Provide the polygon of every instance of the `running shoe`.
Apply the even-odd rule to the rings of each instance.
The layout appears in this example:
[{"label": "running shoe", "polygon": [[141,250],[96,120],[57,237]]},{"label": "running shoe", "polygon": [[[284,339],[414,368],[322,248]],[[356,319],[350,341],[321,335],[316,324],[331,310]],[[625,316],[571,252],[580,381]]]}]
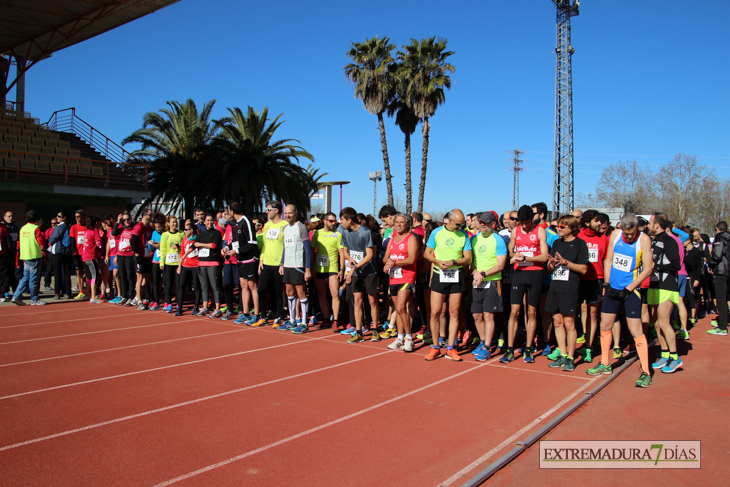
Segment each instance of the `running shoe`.
[{"label": "running shoe", "polygon": [[364,323],[361,332],[361,334],[364,335],[370,330],[370,327],[366,324],[368,323]]},{"label": "running shoe", "polygon": [[717,327],[718,325],[718,321],[716,320],[711,320],[711,322],[710,322],[712,327]]},{"label": "running shoe", "polygon": [[677,331],[676,337],[679,339],[685,340],[689,340],[690,339],[690,335],[688,331],[679,329],[681,330]]},{"label": "running shoe", "polygon": [[209,315],[210,313],[207,308],[203,307],[201,307],[201,308],[195,316],[200,317],[205,317]]},{"label": "running shoe", "polygon": [[[463,332],[462,338],[460,342],[465,345],[468,343],[470,336],[471,338],[471,333],[468,329]],[[459,341],[458,339],[457,342]]]},{"label": "running shoe", "polygon": [[84,300],[86,296],[85,295],[84,293],[80,293],[73,299],[78,300]]},{"label": "running shoe", "polygon": [[94,298],[89,301],[90,304],[100,304],[100,303],[99,299],[95,298]]},{"label": "running shoe", "polygon": [[363,335],[360,333],[356,332],[352,334],[351,338],[347,340],[348,345],[349,344],[354,344],[359,343],[364,341]]},{"label": "running shoe", "polygon": [[491,353],[487,347],[483,347],[475,356],[475,360],[483,362],[483,361],[487,361],[491,357]]},{"label": "running shoe", "polygon": [[485,348],[485,344],[480,341],[476,349],[474,349],[471,353],[476,356]]},{"label": "running shoe", "polygon": [[175,313],[174,316],[183,316],[183,313],[181,309],[179,308],[178,308]]},{"label": "running shoe", "polygon": [[311,326],[313,326],[317,325],[318,321],[316,317],[317,316],[311,316],[309,319],[309,325]]},{"label": "running shoe", "polygon": [[673,373],[679,368],[683,366],[683,362],[679,356],[677,360],[671,360],[661,369],[662,373]]},{"label": "running shoe", "polygon": [[296,324],[289,321],[283,321],[285,322],[280,323],[277,329],[279,331],[290,331],[294,330],[297,326]]},{"label": "running shoe", "polygon": [[591,363],[593,359],[592,354],[592,350],[589,348],[587,348],[584,353],[583,362],[586,363]]},{"label": "running shoe", "polygon": [[508,350],[505,353],[499,360],[499,362],[504,364],[512,362],[515,358],[514,356],[514,352]]},{"label": "running shoe", "polygon": [[341,334],[346,335],[352,335],[356,330],[356,328],[351,325],[348,325],[348,327],[340,332]]},{"label": "running shoe", "polygon": [[233,324],[239,325],[244,324],[248,324],[247,322],[250,318],[250,316],[244,314],[240,314],[237,318],[233,320]]},{"label": "running shoe", "polygon": [[227,311],[223,312],[220,318],[221,321],[226,321],[230,320],[232,316],[234,316],[231,312]]},{"label": "running shoe", "polygon": [[46,302],[39,299],[35,299],[37,300],[31,300],[31,305],[44,305],[48,304]]},{"label": "running shoe", "polygon": [[324,320],[320,321],[317,321],[319,322],[315,325],[316,329],[320,330],[327,329],[331,327],[331,321],[329,320]]},{"label": "running shoe", "polygon": [[523,352],[523,359],[525,363],[535,363],[535,361],[532,355],[532,352],[529,347],[525,347],[524,351]]},{"label": "running shoe", "polygon": [[650,366],[654,369],[661,369],[667,365],[669,359],[661,357],[663,358],[656,359],[658,360]]},{"label": "running shoe", "polygon": [[156,301],[149,306],[148,310],[152,311],[156,311],[160,309],[158,304]]},{"label": "running shoe", "polygon": [[137,307],[137,310],[145,310],[149,309],[147,307],[144,303],[140,303]]},{"label": "running shoe", "polygon": [[22,299],[18,299],[18,300],[11,298],[11,302],[19,306],[25,306],[25,302],[22,301]]},{"label": "running shoe", "polygon": [[49,286],[45,286],[44,288],[46,291],[50,291],[53,289]]},{"label": "running shoe", "polygon": [[559,347],[556,347],[552,352],[547,355],[547,358],[550,360],[557,360],[561,355],[561,353]]},{"label": "running shoe", "polygon": [[636,353],[635,349],[635,345],[631,344],[629,344],[623,349],[622,354],[625,357],[633,354]]},{"label": "running shoe", "polygon": [[332,333],[340,333],[344,330],[340,326],[337,321],[332,321]]},{"label": "running shoe", "polygon": [[475,336],[476,337],[473,337],[469,346],[470,349],[474,350],[479,347],[480,343],[481,345],[481,340],[479,337]]},{"label": "running shoe", "polygon": [[652,382],[651,377],[650,375],[643,372],[642,372],[638,380],[636,381],[635,386],[638,387],[646,388],[650,386]]},{"label": "running shoe", "polygon": [[381,341],[381,338],[377,330],[378,329],[373,329],[372,332],[371,337],[371,341],[373,342],[377,342]]},{"label": "running shoe", "polygon": [[462,360],[457,351],[455,348],[451,348],[453,349],[447,350],[445,357],[453,361],[457,362]]},{"label": "running shoe", "polygon": [[440,351],[439,349],[434,347],[430,347],[429,349],[429,353],[425,356],[425,360],[428,361],[432,361],[440,357],[441,357]]},{"label": "running shoe", "polygon": [[727,336],[729,330],[725,329],[715,328],[711,330],[706,331],[708,332],[707,333],[712,335]]},{"label": "running shoe", "polygon": [[404,352],[413,352],[415,348],[414,343],[412,339],[405,339],[402,350],[403,349]]},{"label": "running shoe", "polygon": [[613,357],[614,359],[618,359],[622,357],[622,352],[620,348],[619,347],[615,347],[613,350]]},{"label": "running shoe", "polygon": [[433,340],[431,336],[429,335],[425,335],[423,339],[423,343],[426,345],[431,345],[433,344]]},{"label": "running shoe", "polygon": [[380,335],[381,340],[382,339],[386,339],[393,338],[397,336],[397,330],[394,328],[386,328]]},{"label": "running shoe", "polygon": [[150,301],[148,299],[144,299],[142,302],[142,304],[146,305],[147,306],[148,306]]},{"label": "running shoe", "polygon": [[600,362],[594,367],[587,370],[586,373],[591,376],[602,375],[612,375],[612,370],[611,365],[605,365]]},{"label": "running shoe", "polygon": [[168,305],[166,311],[166,313],[173,313],[174,309],[173,311],[173,307],[172,305]]},{"label": "running shoe", "polygon": [[439,337],[439,339],[438,344],[440,348],[446,348],[448,345],[448,341],[443,337]]},{"label": "running shoe", "polygon": [[566,358],[564,364],[562,368],[562,371],[571,372],[573,372],[575,368],[573,359],[567,358]]},{"label": "running shoe", "polygon": [[586,339],[584,334],[582,335],[581,335],[577,338],[576,343],[579,344],[585,343]]},{"label": "running shoe", "polygon": [[695,325],[697,324],[698,320],[697,318],[689,318],[689,323],[694,326]]},{"label": "running shoe", "polygon": [[303,334],[308,332],[309,328],[307,324],[302,323],[297,326],[293,329],[290,331],[295,334]]},{"label": "running shoe", "polygon": [[544,349],[543,349],[541,354],[544,356],[549,356],[551,352],[551,348],[549,344],[550,343],[546,343]]},{"label": "running shoe", "polygon": [[219,310],[215,310],[214,312],[209,314],[208,317],[211,319],[218,319],[222,317],[223,313]]},{"label": "running shoe", "polygon": [[125,306],[127,302],[128,301],[123,298],[121,298],[116,304],[120,306]]},{"label": "running shoe", "polygon": [[[250,326],[254,327],[258,327],[267,326],[268,324],[268,320],[262,316],[256,321],[252,322],[253,314],[250,319],[244,323]],[[272,325],[278,325],[277,329],[278,328],[280,328],[283,322],[281,319],[277,318],[278,319],[275,319]]]},{"label": "running shoe", "polygon": [[551,368],[557,368],[561,367],[566,364],[567,358],[561,355],[554,361],[549,363],[548,366]]},{"label": "running shoe", "polygon": [[501,349],[502,348],[504,347],[504,343],[505,343],[504,339],[500,338],[497,343],[497,347]]},{"label": "running shoe", "polygon": [[[121,298],[118,296],[108,301],[109,304],[117,304]],[[55,298],[53,299],[57,299],[60,297],[57,295],[53,297]]]},{"label": "running shoe", "polygon": [[391,350],[400,350],[404,347],[404,343],[401,340],[397,339],[390,344],[387,348]]}]

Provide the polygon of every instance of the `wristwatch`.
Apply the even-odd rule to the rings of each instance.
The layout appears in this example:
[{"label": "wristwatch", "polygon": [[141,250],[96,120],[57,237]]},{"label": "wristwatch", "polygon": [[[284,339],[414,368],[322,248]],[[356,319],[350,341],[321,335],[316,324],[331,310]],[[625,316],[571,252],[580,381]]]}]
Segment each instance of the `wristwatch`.
[{"label": "wristwatch", "polygon": [[452,265],[454,266],[458,265],[457,264],[456,260],[453,260],[452,258]]},{"label": "wristwatch", "polygon": [[485,278],[487,277],[486,272],[482,271],[481,274],[482,277]]}]

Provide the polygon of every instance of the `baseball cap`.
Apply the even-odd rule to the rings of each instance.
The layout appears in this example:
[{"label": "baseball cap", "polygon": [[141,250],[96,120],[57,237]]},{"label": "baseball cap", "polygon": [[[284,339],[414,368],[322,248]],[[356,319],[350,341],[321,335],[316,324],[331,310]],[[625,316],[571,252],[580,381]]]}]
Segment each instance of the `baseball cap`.
[{"label": "baseball cap", "polygon": [[496,222],[497,221],[497,217],[496,217],[494,212],[490,211],[487,211],[482,213],[477,217],[478,221],[486,223]]}]

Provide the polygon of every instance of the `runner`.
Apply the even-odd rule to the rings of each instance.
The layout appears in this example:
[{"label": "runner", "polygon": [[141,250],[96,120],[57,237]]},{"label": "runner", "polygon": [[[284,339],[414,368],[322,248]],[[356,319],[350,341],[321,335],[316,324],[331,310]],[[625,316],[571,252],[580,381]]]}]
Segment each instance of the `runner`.
[{"label": "runner", "polygon": [[389,288],[388,293],[394,302],[396,316],[397,339],[387,347],[392,350],[414,351],[414,344],[412,336],[412,316],[415,312],[415,304],[412,299],[416,287],[417,269],[417,261],[419,254],[419,246],[418,237],[410,231],[413,223],[412,217],[399,213],[394,216],[394,231],[386,248],[384,258],[384,271],[389,277]]},{"label": "runner", "polygon": [[533,208],[523,205],[518,212],[518,224],[512,232],[509,245],[510,263],[514,265],[514,272],[510,297],[511,311],[508,326],[508,346],[505,355],[500,358],[500,363],[508,363],[514,360],[514,345],[517,329],[517,322],[525,294],[527,294],[527,334],[523,358],[526,363],[534,363],[531,350],[535,335],[537,323],[537,308],[539,303],[543,277],[543,270],[549,254],[546,233],[544,229],[535,224]]},{"label": "runner", "polygon": [[585,274],[589,266],[589,250],[584,240],[577,238],[580,231],[580,221],[574,215],[563,215],[558,220],[559,240],[555,241],[550,252],[550,256],[547,262],[547,268],[552,274],[552,278],[545,307],[545,311],[552,314],[556,338],[560,352],[560,357],[548,365],[552,368],[562,367],[563,371],[572,372],[574,368],[574,361],[577,338],[575,326],[575,317],[579,303],[579,289],[581,285],[580,276]]},{"label": "runner", "polygon": [[[547,299],[552,277],[552,273],[546,273],[543,277],[538,308],[540,315],[541,328],[543,340],[543,355],[547,355],[552,360],[556,359],[555,353],[559,355],[558,348],[550,355],[550,339],[552,327],[552,315],[544,310]],[[548,211],[547,206],[543,201],[532,205],[535,225],[545,230],[548,252],[550,251],[554,242],[559,239],[557,231],[557,220],[553,220],[549,226],[547,220]],[[580,344],[582,339],[582,336],[577,339]]]},{"label": "runner", "polygon": [[724,221],[717,223],[715,239],[713,244],[709,263],[712,267],[714,275],[714,286],[717,303],[717,311],[718,315],[716,323],[712,322],[713,328],[706,333],[713,335],[727,336],[728,332],[728,307],[727,303],[728,287],[728,280],[730,276],[730,234],[728,231],[728,224]]},{"label": "runner", "polygon": [[[326,328],[332,325],[333,333],[342,331],[338,324],[340,304],[339,293],[339,283],[343,279],[345,260],[341,234],[335,231],[339,221],[334,213],[328,212],[323,217],[324,228],[313,232],[311,245],[316,250],[315,275],[315,284],[321,310],[325,319],[319,328]],[[327,295],[328,291],[332,300],[331,310]]]},{"label": "runner", "polygon": [[97,304],[101,302],[97,297],[97,289],[98,291],[101,275],[99,262],[101,254],[102,243],[99,235],[97,226],[99,221],[97,217],[93,216],[86,216],[85,223],[86,230],[83,239],[84,243],[81,251],[81,255],[87,279],[87,291],[90,295],[90,303]]},{"label": "runner", "polygon": [[[279,269],[279,273],[283,278],[290,317],[290,322],[279,326],[279,330],[290,330],[296,334],[302,334],[308,332],[308,326],[307,317],[309,309],[309,301],[307,296],[305,284],[312,279],[311,269],[312,253],[308,230],[304,224],[298,220],[298,211],[295,206],[290,204],[286,206],[284,215],[287,223],[283,230],[284,247]],[[301,323],[297,325],[296,316],[297,300],[299,300],[301,312]]]},{"label": "runner", "polygon": [[473,257],[472,266],[472,301],[471,310],[480,342],[476,349],[472,353],[477,361],[487,361],[491,356],[490,350],[495,328],[494,315],[503,312],[502,291],[502,273],[507,261],[507,246],[503,238],[494,233],[496,225],[496,218],[493,212],[485,212],[474,218],[482,231],[471,238],[472,253]]},{"label": "runner", "polygon": [[173,313],[172,301],[176,288],[176,277],[180,261],[180,252],[181,242],[184,236],[183,232],[178,232],[178,219],[174,216],[168,217],[168,230],[163,233],[160,240],[160,256],[159,267],[163,274],[163,278],[165,294],[165,304],[162,310],[168,313]]},{"label": "runner", "polygon": [[466,288],[463,266],[471,263],[472,259],[471,241],[464,229],[466,222],[463,212],[457,208],[447,213],[444,217],[444,226],[438,228],[431,233],[424,254],[425,260],[433,264],[430,283],[431,297],[431,314],[430,319],[432,336],[434,341],[428,354],[425,358],[428,362],[440,357],[440,345],[435,340],[439,335],[441,309],[446,301],[450,318],[449,323],[447,348],[446,357],[454,361],[462,360],[454,346],[459,329],[462,295]]},{"label": "runner", "polygon": [[146,310],[147,308],[143,293],[149,294],[148,289],[151,279],[151,271],[152,265],[151,256],[152,252],[148,246],[148,242],[152,239],[153,228],[151,222],[153,214],[150,209],[142,209],[142,220],[136,224],[132,232],[131,241],[132,248],[134,251],[134,259],[136,275],[136,282],[135,286],[136,296],[131,306],[137,306],[137,310]]},{"label": "runner", "polygon": [[650,218],[648,227],[652,240],[652,252],[654,264],[654,271],[651,277],[647,300],[654,323],[655,328],[662,350],[661,358],[651,365],[653,369],[660,369],[664,373],[673,373],[684,364],[677,353],[675,333],[670,322],[670,317],[673,307],[679,302],[678,275],[681,265],[678,243],[665,232],[670,223],[663,213],[654,213]]},{"label": "runner", "polygon": [[130,307],[134,305],[135,274],[134,263],[134,253],[132,241],[134,225],[129,212],[125,212],[118,216],[117,223],[112,231],[112,235],[117,238],[117,261],[121,285],[121,293],[122,299],[115,304]]},{"label": "runner", "polygon": [[629,330],[634,339],[641,366],[641,374],[636,383],[636,387],[649,387],[651,383],[647,339],[644,333],[642,323],[642,299],[639,291],[642,284],[652,273],[654,265],[651,254],[651,240],[647,235],[639,231],[639,220],[634,214],[628,213],[621,217],[620,224],[621,228],[614,231],[610,238],[604,262],[605,289],[601,317],[601,362],[587,371],[587,375],[610,375],[612,370],[609,360],[612,341],[612,330],[622,303],[624,307]]},{"label": "runner", "polygon": [[399,213],[393,206],[389,205],[384,205],[380,210],[378,214],[378,218],[382,221],[385,232],[382,236],[383,240],[384,239],[390,238],[393,232],[394,216]]},{"label": "runner", "polygon": [[192,282],[194,290],[195,298],[192,316],[198,315],[201,297],[201,288],[198,269],[199,260],[198,255],[199,251],[193,245],[196,240],[198,231],[198,227],[193,221],[188,219],[185,223],[184,237],[182,239],[180,247],[180,264],[177,270],[178,275],[177,284],[176,311],[174,316],[182,316],[185,294]]},{"label": "runner", "polygon": [[[202,295],[203,304],[196,316],[201,317],[208,316],[216,320],[222,316],[222,312],[220,311],[221,297],[219,285],[221,267],[220,250],[222,246],[222,236],[220,231],[216,228],[213,214],[209,213],[205,217],[204,222],[207,229],[203,232],[199,233],[193,245],[198,254],[198,269]],[[210,288],[212,288],[213,299],[215,302],[215,310],[210,314],[209,307]]]},{"label": "runner", "polygon": [[166,230],[167,219],[164,214],[159,213],[154,216],[153,222],[154,230],[150,239],[147,243],[147,247],[152,254],[151,260],[152,264],[151,269],[151,292],[149,310],[154,311],[159,309],[159,300],[162,283],[162,267],[160,266],[161,258],[160,244],[162,235]]},{"label": "runner", "polygon": [[377,329],[379,318],[379,308],[378,301],[379,285],[378,276],[373,261],[376,251],[372,233],[368,227],[360,223],[357,212],[352,207],[346,207],[340,213],[340,222],[343,228],[342,237],[342,243],[344,247],[346,274],[345,282],[348,302],[352,304],[355,326],[347,343],[354,344],[364,341],[363,335],[367,331],[363,326],[364,311],[363,306],[364,295],[367,295],[371,310],[372,328],[371,341],[379,341],[380,337]]},{"label": "runner", "polygon": [[[59,211],[57,214],[57,225],[52,234],[49,240],[49,245],[53,250],[50,257],[54,272],[54,299],[61,299],[61,295],[64,293],[67,299],[73,299],[71,280],[71,275],[73,266],[72,245],[70,235],[70,228],[67,223],[67,215],[65,211]],[[8,289],[0,285],[0,299]],[[8,268],[12,271],[12,267]]]},{"label": "runner", "polygon": [[[258,265],[259,279],[258,287],[260,304],[262,313],[259,321],[250,326],[265,326],[269,320],[273,320],[273,327],[278,328],[283,322],[283,299],[282,295],[283,279],[278,270],[281,263],[284,248],[283,229],[288,223],[280,217],[281,203],[274,200],[267,202],[266,209],[267,221],[263,228],[263,234],[260,260]],[[268,318],[263,315],[263,303],[260,298],[268,293],[273,298],[273,316],[270,311]]]},{"label": "runner", "polygon": [[84,241],[86,229],[85,224],[86,218],[84,209],[79,209],[74,212],[75,224],[71,226],[69,234],[73,242],[73,256],[77,279],[78,294],[74,299],[83,300],[86,298],[86,294],[83,261],[81,255],[84,245]]}]

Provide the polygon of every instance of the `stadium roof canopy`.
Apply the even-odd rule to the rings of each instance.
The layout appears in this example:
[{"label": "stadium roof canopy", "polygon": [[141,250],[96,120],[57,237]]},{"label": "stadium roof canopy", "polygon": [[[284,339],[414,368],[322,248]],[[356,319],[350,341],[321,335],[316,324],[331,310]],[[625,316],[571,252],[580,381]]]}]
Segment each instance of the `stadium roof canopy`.
[{"label": "stadium roof canopy", "polygon": [[34,63],[49,56],[55,52],[91,38],[175,3],[180,0],[0,0],[0,53],[27,62]]}]

